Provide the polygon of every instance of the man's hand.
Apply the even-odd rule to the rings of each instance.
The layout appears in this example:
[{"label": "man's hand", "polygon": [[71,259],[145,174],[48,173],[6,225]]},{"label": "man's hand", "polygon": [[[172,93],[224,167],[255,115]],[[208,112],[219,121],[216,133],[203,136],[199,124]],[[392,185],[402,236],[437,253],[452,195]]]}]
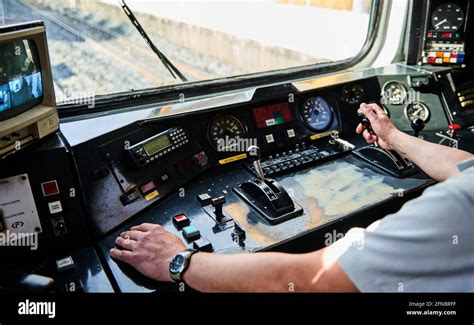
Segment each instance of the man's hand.
[{"label": "man's hand", "polygon": [[358,111],[364,114],[368,118],[370,122],[375,135],[370,134],[368,130],[361,124],[357,125],[356,131],[358,134],[362,134],[368,143],[373,143],[377,141],[382,148],[390,150],[395,150],[393,140],[395,136],[399,131],[393,124],[390,120],[386,113],[376,104],[370,104],[362,103]]},{"label": "man's hand", "polygon": [[121,248],[112,248],[109,253],[113,258],[131,265],[146,276],[158,281],[167,282],[172,282],[169,273],[169,264],[172,258],[178,253],[186,249],[185,245],[178,237],[159,225],[155,224],[144,223],[140,225],[132,227],[129,231],[123,232],[120,236],[116,238],[116,244]]}]

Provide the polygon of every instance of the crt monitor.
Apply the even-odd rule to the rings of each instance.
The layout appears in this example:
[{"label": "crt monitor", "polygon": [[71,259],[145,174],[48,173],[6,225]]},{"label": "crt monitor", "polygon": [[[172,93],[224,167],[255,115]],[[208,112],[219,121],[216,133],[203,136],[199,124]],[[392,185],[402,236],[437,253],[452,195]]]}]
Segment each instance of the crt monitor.
[{"label": "crt monitor", "polygon": [[59,121],[55,98],[53,81],[45,27],[43,22],[39,21],[31,21],[33,22],[0,24],[0,159],[12,154],[58,130],[59,126]]},{"label": "crt monitor", "polygon": [[16,40],[0,43],[0,121],[5,120],[21,113],[41,103],[43,95],[43,90],[41,72],[36,46],[34,42],[26,39]]}]

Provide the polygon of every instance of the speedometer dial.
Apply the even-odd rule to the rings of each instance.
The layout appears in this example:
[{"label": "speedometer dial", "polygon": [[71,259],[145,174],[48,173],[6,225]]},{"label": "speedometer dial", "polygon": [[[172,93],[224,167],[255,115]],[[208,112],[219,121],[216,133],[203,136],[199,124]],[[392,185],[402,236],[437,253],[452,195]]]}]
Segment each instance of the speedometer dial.
[{"label": "speedometer dial", "polygon": [[229,151],[237,151],[241,144],[241,140],[246,137],[246,129],[244,125],[240,120],[235,117],[231,115],[218,115],[213,119],[209,125],[208,132],[208,136],[211,143],[216,150],[224,152]]},{"label": "speedometer dial", "polygon": [[383,86],[382,91],[382,98],[384,102],[390,104],[395,105],[399,105],[404,103],[406,99],[408,94],[406,89],[404,85],[401,83],[397,81],[389,81]]},{"label": "speedometer dial", "polygon": [[441,5],[434,10],[431,18],[432,26],[433,30],[448,31],[456,31],[460,29],[463,25],[465,18],[464,13],[462,9],[459,5],[452,3],[447,3],[442,5]]},{"label": "speedometer dial", "polygon": [[333,110],[329,103],[323,98],[318,96],[319,97],[311,97],[306,99],[302,104],[300,110],[301,118],[308,129],[317,132],[321,132],[327,130],[331,125],[333,120],[334,114]]}]

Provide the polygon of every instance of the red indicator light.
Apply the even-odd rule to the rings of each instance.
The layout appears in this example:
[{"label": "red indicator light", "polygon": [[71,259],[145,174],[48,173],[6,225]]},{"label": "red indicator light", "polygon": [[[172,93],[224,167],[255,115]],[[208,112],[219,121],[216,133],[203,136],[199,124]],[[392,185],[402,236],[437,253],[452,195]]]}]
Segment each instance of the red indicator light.
[{"label": "red indicator light", "polygon": [[56,180],[52,180],[54,181],[49,181],[41,184],[43,193],[43,196],[47,197],[48,196],[59,194],[59,190],[58,185]]},{"label": "red indicator light", "polygon": [[450,124],[449,127],[450,130],[457,131],[461,129],[461,125],[457,124]]},{"label": "red indicator light", "polygon": [[264,128],[269,126],[281,124],[292,121],[294,119],[293,114],[290,107],[288,103],[280,103],[262,107],[260,107],[253,109],[253,114],[258,128]]}]

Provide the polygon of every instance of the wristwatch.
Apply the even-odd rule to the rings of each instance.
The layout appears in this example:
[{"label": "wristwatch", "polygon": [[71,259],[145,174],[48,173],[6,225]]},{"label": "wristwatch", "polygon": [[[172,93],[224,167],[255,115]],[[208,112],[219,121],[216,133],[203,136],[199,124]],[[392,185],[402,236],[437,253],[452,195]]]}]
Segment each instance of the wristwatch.
[{"label": "wristwatch", "polygon": [[173,281],[177,282],[181,282],[183,277],[184,272],[186,271],[189,265],[192,255],[198,252],[198,250],[192,249],[187,249],[181,252],[174,256],[170,263],[169,268],[170,276]]}]

